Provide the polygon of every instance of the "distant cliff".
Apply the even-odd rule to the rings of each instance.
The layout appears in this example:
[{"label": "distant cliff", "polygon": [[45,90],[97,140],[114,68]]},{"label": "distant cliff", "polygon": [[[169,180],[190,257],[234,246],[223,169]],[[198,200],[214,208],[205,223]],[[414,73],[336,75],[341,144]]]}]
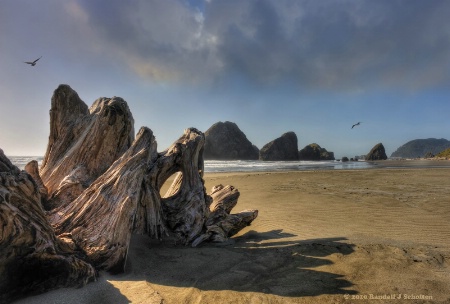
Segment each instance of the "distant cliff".
[{"label": "distant cliff", "polygon": [[277,161],[294,160],[298,160],[298,142],[296,134],[293,132],[287,132],[280,137],[268,143],[260,150],[259,159],[266,161]]},{"label": "distant cliff", "polygon": [[227,121],[225,122],[218,122],[211,126],[205,133],[204,160],[258,160],[259,156],[259,149],[251,143],[235,123]]},{"label": "distant cliff", "polygon": [[443,139],[428,138],[430,139],[418,139],[410,141],[403,145],[399,147],[396,151],[391,154],[391,157],[414,158],[423,157],[429,153],[435,155],[450,147],[450,141]]}]

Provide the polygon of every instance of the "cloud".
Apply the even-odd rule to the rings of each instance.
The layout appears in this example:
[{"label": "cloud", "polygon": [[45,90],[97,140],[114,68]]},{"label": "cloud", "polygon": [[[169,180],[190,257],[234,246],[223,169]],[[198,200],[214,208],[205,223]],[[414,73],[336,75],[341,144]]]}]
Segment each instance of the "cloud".
[{"label": "cloud", "polygon": [[204,29],[204,17],[202,12],[197,9],[188,6],[179,1],[167,0],[169,1],[135,1],[131,2],[115,1],[109,1],[107,6],[100,6],[98,1],[79,1],[80,6],[88,17],[88,26],[95,34],[96,44],[102,45],[102,52],[123,62],[133,71],[143,77],[156,81],[195,81],[200,79],[205,80],[220,69],[220,63],[213,57],[216,42],[215,37],[207,33]]},{"label": "cloud", "polygon": [[361,0],[324,1],[254,0],[204,1],[200,8],[185,1],[140,1],[126,2],[114,0],[100,6],[100,2],[84,0],[76,2],[78,6],[72,9],[75,17],[86,21],[93,35],[92,39],[102,52],[122,62],[141,77],[158,82],[175,82],[208,83],[225,78],[229,75],[238,75],[254,83],[276,83],[288,80],[300,87],[339,90],[358,90],[367,88],[400,87],[408,89],[436,86],[449,81],[450,43],[450,26],[447,20],[450,13],[450,1],[381,0],[377,1]]}]

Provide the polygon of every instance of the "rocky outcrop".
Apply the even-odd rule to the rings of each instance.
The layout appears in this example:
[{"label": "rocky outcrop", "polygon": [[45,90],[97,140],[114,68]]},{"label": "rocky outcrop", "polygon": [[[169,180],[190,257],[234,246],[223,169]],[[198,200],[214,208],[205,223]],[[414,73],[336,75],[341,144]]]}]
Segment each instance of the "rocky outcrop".
[{"label": "rocky outcrop", "polygon": [[435,156],[437,158],[441,158],[450,159],[450,148],[447,148],[449,149],[444,149],[446,150],[442,151]]},{"label": "rocky outcrop", "polygon": [[374,146],[371,150],[366,156],[366,160],[372,160],[370,161],[377,160],[386,160],[387,158],[387,156],[385,152],[385,149],[382,143],[378,143],[378,144]]},{"label": "rocky outcrop", "polygon": [[303,149],[299,151],[299,160],[335,160],[334,153],[332,152],[327,151],[325,148],[321,148],[318,144],[314,143],[304,147]]},{"label": "rocky outcrop", "polygon": [[213,160],[257,160],[259,157],[259,149],[251,143],[235,123],[227,121],[225,122],[218,122],[211,126],[205,133],[206,140],[204,150],[204,159]]},{"label": "rocky outcrop", "polygon": [[433,154],[435,155],[448,148],[450,148],[450,141],[442,138],[441,139],[431,138],[426,139],[418,139],[410,141],[403,145],[399,147],[396,151],[391,154],[391,157],[410,158],[417,158],[430,156],[426,154]]},{"label": "rocky outcrop", "polygon": [[433,158],[436,156],[431,152],[427,152],[424,156],[424,158]]},{"label": "rocky outcrop", "polygon": [[293,132],[287,132],[280,137],[268,143],[260,150],[260,154],[259,159],[266,161],[277,161],[298,160],[298,142],[296,134]]}]

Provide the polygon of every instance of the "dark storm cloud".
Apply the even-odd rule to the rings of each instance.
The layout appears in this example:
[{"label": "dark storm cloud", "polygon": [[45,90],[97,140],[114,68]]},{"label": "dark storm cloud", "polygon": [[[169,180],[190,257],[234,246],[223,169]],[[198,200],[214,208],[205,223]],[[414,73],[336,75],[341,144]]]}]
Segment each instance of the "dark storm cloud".
[{"label": "dark storm cloud", "polygon": [[185,1],[141,1],[125,2],[116,0],[102,6],[96,1],[78,2],[88,17],[89,23],[98,43],[123,59],[134,71],[145,77],[160,81],[209,81],[226,77],[229,73],[242,76],[257,83],[275,83],[288,80],[300,86],[349,90],[377,87],[401,87],[409,89],[437,86],[449,80],[450,44],[450,26],[447,20],[450,15],[450,1],[343,0],[329,1],[250,0],[206,1],[199,9]]},{"label": "dark storm cloud", "polygon": [[[224,66],[231,70],[237,70],[255,79],[262,81],[282,80],[288,78],[306,86],[348,88],[370,85],[414,86],[431,85],[447,80],[450,55],[449,24],[447,17],[450,12],[450,2],[442,1],[359,1],[247,1],[247,11],[243,17],[232,22],[228,20],[226,26],[214,25],[220,32],[219,56],[225,62]],[[213,11],[211,15],[219,14],[224,4],[216,1],[209,8]],[[239,6],[239,1],[232,3],[228,0],[226,6]],[[207,21],[214,23],[214,19],[209,21],[207,12]]]}]

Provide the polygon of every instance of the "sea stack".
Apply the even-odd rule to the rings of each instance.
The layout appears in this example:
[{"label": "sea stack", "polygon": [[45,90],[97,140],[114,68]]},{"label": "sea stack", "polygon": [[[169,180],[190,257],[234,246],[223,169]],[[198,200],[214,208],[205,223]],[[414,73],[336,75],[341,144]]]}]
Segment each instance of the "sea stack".
[{"label": "sea stack", "polygon": [[385,152],[385,149],[382,143],[379,143],[373,147],[366,157],[366,160],[386,160],[387,158],[387,156]]},{"label": "sea stack", "polygon": [[320,145],[316,144],[317,143],[313,143],[306,146],[301,150],[299,152],[299,160],[335,160],[334,153],[332,152],[327,151],[325,148],[321,148]]},{"label": "sea stack", "polygon": [[298,160],[298,142],[296,134],[293,132],[287,132],[280,137],[266,144],[260,151],[259,159],[265,161],[277,161]]},{"label": "sea stack", "polygon": [[223,122],[218,122],[211,126],[205,133],[204,160],[257,160],[259,157],[259,149],[248,140],[246,136],[235,123],[227,121]]}]

